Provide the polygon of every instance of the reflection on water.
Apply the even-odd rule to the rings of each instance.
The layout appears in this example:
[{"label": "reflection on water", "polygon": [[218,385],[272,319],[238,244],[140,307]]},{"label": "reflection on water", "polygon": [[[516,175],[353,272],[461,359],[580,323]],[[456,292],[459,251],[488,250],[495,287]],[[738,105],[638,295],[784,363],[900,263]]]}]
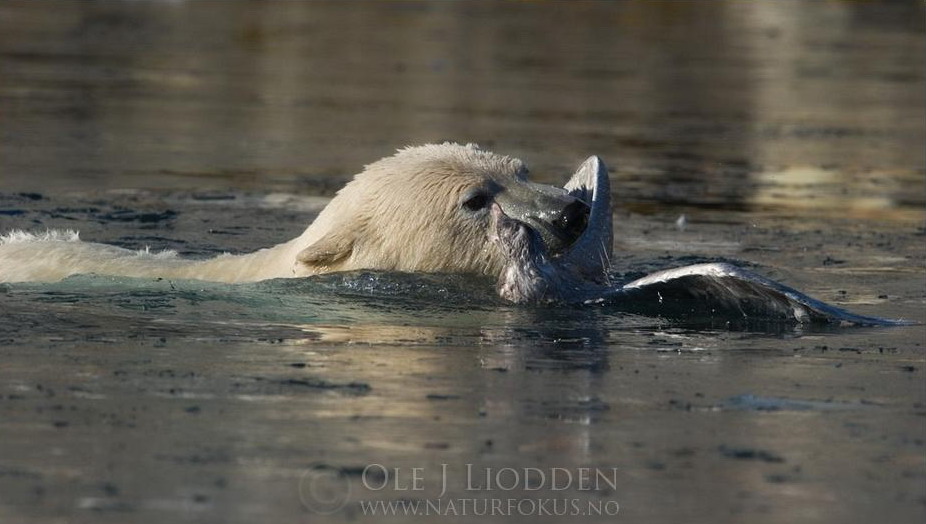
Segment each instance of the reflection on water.
[{"label": "reflection on water", "polygon": [[[8,437],[0,447],[1,480],[12,514],[40,517],[92,510],[97,522],[118,522],[129,514],[151,522],[192,512],[214,522],[240,522],[298,516],[302,507],[294,492],[304,471],[323,466],[350,476],[357,490],[351,500],[397,500],[409,495],[400,489],[363,490],[356,477],[367,464],[385,464],[390,468],[421,468],[428,483],[415,497],[438,499],[442,464],[457,472],[448,480],[449,497],[493,497],[494,493],[470,490],[459,474],[469,463],[477,468],[618,468],[619,490],[543,494],[550,496],[619,501],[629,515],[660,521],[685,513],[692,521],[717,522],[747,496],[789,502],[773,515],[784,520],[859,490],[892,503],[881,508],[902,517],[918,512],[918,505],[895,503],[898,497],[912,497],[919,482],[901,481],[873,486],[863,473],[893,471],[912,479],[922,468],[921,445],[907,438],[918,434],[918,410],[907,403],[921,401],[922,348],[912,346],[922,327],[809,333],[689,330],[659,319],[616,315],[600,309],[521,308],[486,304],[483,288],[450,278],[357,274],[241,285],[78,277],[54,284],[9,284],[0,289],[4,366],[2,425]],[[357,510],[345,509],[329,521],[349,521]],[[504,496],[537,497],[537,493],[519,489]],[[674,493],[672,506],[657,504],[667,492]],[[748,505],[739,511],[764,515],[766,510]],[[848,512],[837,512],[833,522],[845,522]]]},{"label": "reflection on water", "polygon": [[[923,4],[916,2],[184,2],[53,2],[0,2],[0,229],[80,228],[84,239],[201,257],[250,251],[295,237],[351,174],[402,145],[446,139],[475,142],[528,160],[538,181],[559,183],[590,153],[600,154],[614,169],[617,279],[698,261],[731,260],[859,313],[923,320],[924,99]],[[541,494],[620,502],[620,517],[633,522],[918,522],[923,520],[923,326],[826,331],[694,325],[600,309],[519,308],[498,303],[489,280],[356,275],[239,286],[81,277],[60,283],[0,285],[0,521],[91,520],[95,522],[334,522],[365,520],[355,501],[437,498],[438,485],[419,492],[356,490],[344,510],[326,518],[304,510],[298,480],[318,467],[359,485],[359,472],[368,464],[425,469],[428,480],[448,467],[618,468],[618,491]],[[471,492],[453,476],[448,496],[490,498],[497,493]],[[689,217],[684,231],[673,226],[682,211]]]},{"label": "reflection on water", "polygon": [[227,4],[193,2],[57,3],[5,2],[0,8],[0,105],[3,115],[0,168],[6,190],[101,187],[240,187],[329,194],[362,166],[403,145],[450,138],[478,142],[528,159],[541,180],[556,181],[587,154],[598,153],[618,167],[615,186],[623,206],[650,201],[687,206],[776,208],[776,202],[805,196],[771,174],[797,169],[826,170],[833,177],[813,190],[849,212],[870,207],[851,203],[876,197],[900,219],[921,220],[924,195],[923,6],[917,3],[802,2],[620,3],[583,4],[256,2]]}]

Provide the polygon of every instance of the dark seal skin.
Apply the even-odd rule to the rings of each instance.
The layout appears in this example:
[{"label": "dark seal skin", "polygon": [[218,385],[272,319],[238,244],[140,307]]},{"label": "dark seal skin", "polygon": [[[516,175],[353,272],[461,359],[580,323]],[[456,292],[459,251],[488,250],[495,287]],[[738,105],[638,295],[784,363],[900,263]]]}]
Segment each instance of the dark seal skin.
[{"label": "dark seal skin", "polygon": [[706,263],[661,271],[624,284],[609,283],[612,236],[612,217],[607,169],[599,157],[590,157],[578,170],[564,189],[589,204],[590,210],[587,227],[581,237],[565,252],[551,255],[542,238],[530,225],[509,216],[497,204],[491,207],[490,240],[498,247],[505,261],[497,283],[498,294],[504,299],[517,304],[591,303],[616,305],[619,309],[656,314],[674,311],[703,311],[713,316],[780,321],[795,323],[817,323],[878,326],[909,325],[907,321],[876,318],[858,315],[815,299],[794,289],[729,263]]}]

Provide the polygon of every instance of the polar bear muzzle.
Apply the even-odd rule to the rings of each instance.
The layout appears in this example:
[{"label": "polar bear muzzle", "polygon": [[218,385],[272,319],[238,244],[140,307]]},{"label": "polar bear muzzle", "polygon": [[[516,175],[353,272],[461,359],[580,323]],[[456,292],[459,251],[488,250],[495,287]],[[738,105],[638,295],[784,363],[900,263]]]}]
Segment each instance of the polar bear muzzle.
[{"label": "polar bear muzzle", "polygon": [[586,203],[571,195],[565,190],[557,187],[531,183],[511,185],[495,199],[507,217],[526,224],[539,234],[548,252],[555,254],[563,252],[579,239],[587,226],[590,209]]}]

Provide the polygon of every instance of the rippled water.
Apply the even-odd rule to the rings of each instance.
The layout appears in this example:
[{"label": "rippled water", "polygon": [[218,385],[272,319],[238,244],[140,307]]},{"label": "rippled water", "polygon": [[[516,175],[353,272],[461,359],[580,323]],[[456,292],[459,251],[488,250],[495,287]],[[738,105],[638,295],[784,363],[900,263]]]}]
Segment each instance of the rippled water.
[{"label": "rippled water", "polygon": [[[615,279],[628,279],[658,269],[711,260],[734,262],[861,314],[926,321],[924,132],[923,11],[921,4],[835,2],[497,3],[181,2],[3,2],[0,9],[0,229],[80,229],[82,238],[137,249],[174,249],[191,258],[252,251],[299,235],[338,187],[366,164],[405,144],[455,138],[526,159],[538,181],[560,184],[584,157],[598,153],[611,165],[615,204]],[[506,306],[494,296],[491,279],[362,272],[240,285],[80,276],[54,284],[0,284],[0,522],[159,522],[438,521],[438,517],[365,517],[360,501],[567,497],[584,503],[615,501],[627,522],[920,522],[924,516],[924,327],[821,329],[634,315],[607,307],[543,308]],[[484,468],[618,468],[616,489],[473,491],[460,478],[467,464]],[[424,490],[366,489],[360,472],[371,463],[399,469],[400,486],[413,467],[423,468]],[[328,516],[316,514],[306,479],[328,473],[334,501],[352,486],[345,506]],[[534,520],[518,512],[471,521]],[[441,497],[440,471],[447,464],[448,491]]]}]

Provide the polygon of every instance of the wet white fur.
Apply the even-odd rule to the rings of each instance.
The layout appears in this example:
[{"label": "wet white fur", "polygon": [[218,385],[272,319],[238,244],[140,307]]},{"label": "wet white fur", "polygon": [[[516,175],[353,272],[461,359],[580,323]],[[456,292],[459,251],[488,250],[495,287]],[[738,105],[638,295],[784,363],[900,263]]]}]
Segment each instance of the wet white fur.
[{"label": "wet white fur", "polygon": [[286,243],[245,255],[224,255],[208,260],[185,260],[170,252],[152,253],[81,241],[76,233],[51,231],[37,235],[15,231],[0,237],[0,282],[29,281],[57,281],[70,275],[87,273],[139,277],[187,278],[229,282],[237,282],[310,275],[325,272],[367,268],[414,271],[484,272],[496,274],[502,268],[499,252],[488,240],[488,213],[471,215],[460,212],[460,200],[465,191],[491,182],[502,186],[523,183],[521,161],[481,150],[473,145],[444,144],[408,148],[368,166],[344,187],[300,236]]}]

